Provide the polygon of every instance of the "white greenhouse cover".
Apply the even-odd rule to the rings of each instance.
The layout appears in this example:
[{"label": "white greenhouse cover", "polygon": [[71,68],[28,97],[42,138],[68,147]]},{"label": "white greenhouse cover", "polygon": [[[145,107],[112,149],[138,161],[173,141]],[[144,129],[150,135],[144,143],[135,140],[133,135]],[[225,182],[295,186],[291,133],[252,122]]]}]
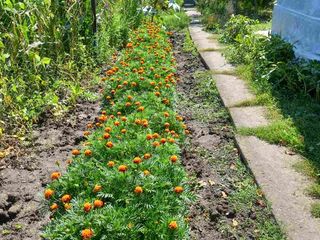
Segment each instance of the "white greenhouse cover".
[{"label": "white greenhouse cover", "polygon": [[309,59],[315,59],[320,60],[320,0],[278,0],[275,6],[273,13],[272,33],[280,35],[284,39],[295,45],[295,51],[297,56]]}]

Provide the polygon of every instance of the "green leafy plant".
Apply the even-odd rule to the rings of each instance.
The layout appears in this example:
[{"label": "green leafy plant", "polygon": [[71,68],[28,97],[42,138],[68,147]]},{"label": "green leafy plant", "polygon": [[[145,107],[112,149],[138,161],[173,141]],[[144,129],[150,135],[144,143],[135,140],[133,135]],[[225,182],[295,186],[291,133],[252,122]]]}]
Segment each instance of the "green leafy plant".
[{"label": "green leafy plant", "polygon": [[97,122],[88,124],[88,129],[84,134],[86,141],[82,150],[75,149],[71,153],[75,156],[70,160],[67,172],[61,176],[61,172],[55,172],[51,174],[52,181],[48,186],[44,194],[52,213],[52,220],[47,226],[43,235],[47,239],[166,239],[186,239],[188,230],[186,218],[187,210],[187,204],[192,198],[189,189],[187,176],[179,160],[179,145],[188,131],[182,122],[182,117],[176,114],[173,107],[175,98],[175,62],[167,33],[156,24],[148,22],[130,34],[130,40],[127,44],[125,49],[113,55],[116,62],[105,72],[106,76],[101,79],[105,82],[103,108]]}]

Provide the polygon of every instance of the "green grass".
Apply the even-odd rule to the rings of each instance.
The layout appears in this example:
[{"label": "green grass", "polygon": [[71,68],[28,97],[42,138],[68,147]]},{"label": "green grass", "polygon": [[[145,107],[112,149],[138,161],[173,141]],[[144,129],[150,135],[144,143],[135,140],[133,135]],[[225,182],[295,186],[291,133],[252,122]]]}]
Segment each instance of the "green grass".
[{"label": "green grass", "polygon": [[186,28],[189,24],[189,18],[184,11],[183,11],[172,14],[162,14],[161,16],[162,22],[167,29],[172,31],[172,30],[176,31],[180,31]]},{"label": "green grass", "polygon": [[311,185],[307,190],[307,193],[311,196],[316,198],[320,198],[320,184],[315,184]]},{"label": "green grass", "polygon": [[255,31],[270,30],[272,26],[272,22],[270,21],[266,22],[262,22],[253,26],[253,30]]},{"label": "green grass", "polygon": [[253,128],[241,128],[237,131],[243,135],[254,135],[269,142],[274,144],[278,144],[291,147],[293,149],[301,151],[304,147],[302,137],[291,121],[288,119],[282,119],[284,120],[273,121],[270,125],[261,127]]},{"label": "green grass", "polygon": [[316,203],[312,204],[311,210],[311,214],[315,217],[318,218],[320,218],[320,203]]},{"label": "green grass", "polygon": [[189,32],[187,28],[184,30],[185,36],[185,37],[183,45],[183,51],[186,52],[192,53],[192,55],[196,56],[198,55],[198,51],[196,49],[192,40]]}]

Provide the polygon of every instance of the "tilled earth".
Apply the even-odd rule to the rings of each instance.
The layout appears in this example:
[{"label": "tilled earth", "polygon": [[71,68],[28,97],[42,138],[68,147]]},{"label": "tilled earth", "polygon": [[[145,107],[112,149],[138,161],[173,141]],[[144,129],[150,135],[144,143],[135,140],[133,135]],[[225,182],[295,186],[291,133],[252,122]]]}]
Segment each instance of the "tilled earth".
[{"label": "tilled earth", "polygon": [[223,105],[210,73],[206,70],[199,57],[191,52],[186,52],[184,48],[186,33],[177,33],[174,38],[175,54],[178,64],[178,73],[181,80],[178,86],[178,92],[177,107],[184,118],[191,133],[183,150],[183,162],[188,172],[195,180],[194,190],[197,200],[190,210],[191,239],[211,240],[216,239],[282,239],[281,231],[274,218],[269,207],[264,198],[262,193],[257,187],[253,178],[241,161],[237,150],[235,146],[233,129],[229,115]]},{"label": "tilled earth", "polygon": [[75,108],[59,121],[48,118],[41,124],[34,127],[31,140],[19,143],[15,140],[5,142],[6,148],[9,152],[7,158],[1,159],[0,166],[0,239],[7,240],[32,240],[41,239],[40,234],[41,227],[49,220],[48,210],[42,209],[42,194],[45,186],[50,180],[50,174],[54,171],[63,171],[67,158],[71,156],[71,150],[77,147],[83,139],[83,133],[88,122],[94,122],[94,115],[96,117],[100,108],[98,102],[79,102]]}]

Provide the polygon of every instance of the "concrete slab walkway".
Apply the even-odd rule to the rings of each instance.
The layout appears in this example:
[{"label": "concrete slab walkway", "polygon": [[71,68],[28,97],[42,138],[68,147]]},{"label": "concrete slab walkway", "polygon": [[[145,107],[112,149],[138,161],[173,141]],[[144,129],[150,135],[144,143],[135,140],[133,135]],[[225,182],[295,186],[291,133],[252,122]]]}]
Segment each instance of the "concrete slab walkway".
[{"label": "concrete slab walkway", "polygon": [[[266,143],[253,136],[246,137],[242,136],[237,136],[236,141],[243,158],[253,173],[257,182],[262,189],[268,199],[272,204],[273,212],[276,218],[283,226],[289,239],[296,240],[320,240],[320,220],[312,217],[310,211],[313,200],[304,194],[305,188],[311,183],[308,179],[293,169],[292,165],[303,159],[298,155],[286,155],[287,149]],[[234,71],[234,67],[228,64],[220,51],[214,51],[214,49],[221,49],[219,42],[207,32],[205,32],[200,24],[191,24],[189,28],[190,34],[204,62],[211,71],[221,73],[213,74],[218,90],[225,105],[228,109],[230,113],[236,128],[245,127],[254,127],[265,126],[269,124],[266,114],[267,110],[264,106],[242,107],[234,107],[242,102],[254,99],[255,95],[251,93],[245,82],[236,76],[222,73],[227,72]],[[195,19],[201,15],[194,9],[187,9],[187,13],[191,18]],[[199,21],[194,20],[190,23],[196,23]],[[210,51],[205,51],[205,49],[210,49]]]}]

